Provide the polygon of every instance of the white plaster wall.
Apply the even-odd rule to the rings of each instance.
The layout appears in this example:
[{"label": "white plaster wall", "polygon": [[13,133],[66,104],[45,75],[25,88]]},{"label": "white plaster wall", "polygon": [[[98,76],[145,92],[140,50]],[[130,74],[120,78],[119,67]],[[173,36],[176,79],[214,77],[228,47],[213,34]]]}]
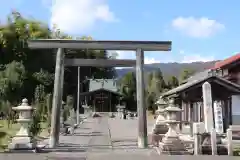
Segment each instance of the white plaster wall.
[{"label": "white plaster wall", "polygon": [[237,96],[232,96],[232,110],[233,120],[233,124],[237,124],[240,125],[240,95],[235,95]]}]

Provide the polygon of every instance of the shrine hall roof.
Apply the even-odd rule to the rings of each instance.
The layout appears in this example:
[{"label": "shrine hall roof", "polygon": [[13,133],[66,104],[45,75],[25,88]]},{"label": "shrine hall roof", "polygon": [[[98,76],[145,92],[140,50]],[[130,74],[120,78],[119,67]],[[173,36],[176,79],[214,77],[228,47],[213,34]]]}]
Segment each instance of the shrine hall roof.
[{"label": "shrine hall roof", "polygon": [[235,93],[239,93],[240,95],[240,85],[233,83],[227,80],[215,75],[210,75],[190,81],[177,87],[162,94],[162,97],[167,97],[176,94],[180,93],[189,89],[193,87],[194,86],[198,85],[202,85],[203,83],[208,81],[209,82],[214,82],[219,84],[220,85],[221,85]]},{"label": "shrine hall roof", "polygon": [[84,92],[80,93],[80,96],[85,96],[93,94],[99,92],[105,91],[111,93],[115,95],[122,96],[122,94],[118,92],[111,90],[103,88],[101,88],[87,92]]}]

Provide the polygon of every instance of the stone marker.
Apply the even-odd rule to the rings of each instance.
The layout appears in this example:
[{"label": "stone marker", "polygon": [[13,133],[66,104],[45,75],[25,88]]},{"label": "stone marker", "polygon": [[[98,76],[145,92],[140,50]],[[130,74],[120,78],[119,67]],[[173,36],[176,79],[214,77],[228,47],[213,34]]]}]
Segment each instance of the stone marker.
[{"label": "stone marker", "polygon": [[27,151],[32,150],[33,152],[36,148],[36,143],[33,139],[29,131],[29,124],[32,120],[32,113],[33,109],[29,104],[28,106],[28,101],[27,99],[23,99],[21,105],[17,107],[13,107],[12,109],[19,112],[19,118],[17,119],[18,123],[20,123],[21,126],[20,129],[12,140],[8,147],[11,151],[16,150]]},{"label": "stone marker", "polygon": [[217,155],[217,138],[216,131],[213,127],[210,133],[211,135],[211,145],[212,155]]},{"label": "stone marker", "polygon": [[201,122],[197,122],[199,123],[193,123],[193,127],[194,143],[194,155],[198,155],[202,154],[202,148],[201,141],[202,143],[201,134],[205,131],[203,130],[204,128],[204,124]]},{"label": "stone marker", "polygon": [[207,82],[205,82],[202,86],[203,99],[204,115],[205,131],[208,133],[210,133],[213,127],[213,119],[212,102],[212,97],[211,88],[211,84]]},{"label": "stone marker", "polygon": [[230,128],[228,129],[227,130],[227,134],[226,132],[227,136],[227,145],[228,155],[231,156],[233,155],[233,146],[232,142],[233,144],[232,139],[232,129]]},{"label": "stone marker", "polygon": [[216,132],[222,134],[223,132],[223,121],[222,112],[222,108],[220,102],[215,101],[214,104],[214,110],[215,126]]}]

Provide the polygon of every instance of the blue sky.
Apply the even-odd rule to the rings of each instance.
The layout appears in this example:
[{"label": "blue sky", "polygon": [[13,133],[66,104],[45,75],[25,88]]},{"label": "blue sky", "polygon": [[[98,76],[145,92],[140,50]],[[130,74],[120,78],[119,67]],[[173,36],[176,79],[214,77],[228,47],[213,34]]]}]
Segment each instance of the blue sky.
[{"label": "blue sky", "polygon": [[[74,36],[89,35],[95,39],[110,40],[171,40],[173,44],[171,52],[147,52],[145,55],[145,63],[162,62],[183,62],[204,61],[216,59],[223,59],[239,52],[240,42],[238,37],[240,30],[240,23],[238,22],[240,13],[239,7],[240,1],[232,1],[227,3],[226,1],[206,0],[199,1],[185,0],[178,1],[176,0],[101,0],[9,0],[3,2],[0,11],[0,18],[2,22],[7,14],[13,9],[20,11],[23,15],[37,19],[47,23],[51,26],[52,23],[56,24],[61,30]],[[119,58],[134,58],[134,54],[126,51],[118,51]]]}]

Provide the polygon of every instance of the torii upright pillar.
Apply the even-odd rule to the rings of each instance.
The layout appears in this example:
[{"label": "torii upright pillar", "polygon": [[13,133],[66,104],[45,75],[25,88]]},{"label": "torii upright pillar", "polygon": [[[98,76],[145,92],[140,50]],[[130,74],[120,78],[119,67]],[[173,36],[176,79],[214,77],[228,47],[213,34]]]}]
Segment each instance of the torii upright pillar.
[{"label": "torii upright pillar", "polygon": [[59,48],[56,55],[56,59],[55,74],[54,87],[54,91],[52,105],[52,110],[51,125],[51,129],[49,143],[49,147],[52,148],[56,147],[58,144],[59,138],[60,120],[60,111],[62,103],[62,94],[63,90],[64,68],[64,52],[62,48]]},{"label": "torii upright pillar", "polygon": [[138,119],[138,147],[141,148],[145,148],[148,146],[148,142],[147,137],[148,137],[147,132],[147,127],[146,108],[145,101],[144,78],[143,72],[144,60],[144,51],[140,48],[136,50],[136,74],[137,92],[137,101]]}]

